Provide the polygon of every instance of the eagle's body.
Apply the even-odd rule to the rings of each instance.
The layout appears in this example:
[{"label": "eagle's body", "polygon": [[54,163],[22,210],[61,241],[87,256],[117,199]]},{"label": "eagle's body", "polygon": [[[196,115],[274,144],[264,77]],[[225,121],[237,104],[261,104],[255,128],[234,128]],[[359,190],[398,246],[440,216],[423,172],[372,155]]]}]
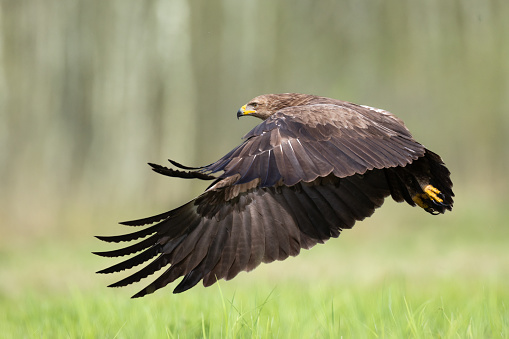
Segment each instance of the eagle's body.
[{"label": "eagle's body", "polygon": [[96,253],[103,256],[114,257],[144,251],[135,256],[99,273],[109,273],[131,268],[157,256],[153,261],[136,273],[110,286],[122,286],[138,281],[165,266],[171,265],[158,279],[134,296],[139,298],[185,276],[173,293],[183,292],[201,281],[207,287],[220,278],[231,279],[243,270],[252,270],[262,262],[266,263],[297,255],[301,248],[308,249],[333,237],[338,237],[342,229],[351,228],[355,222],[370,216],[389,194],[398,202],[405,201],[413,206],[417,205],[434,214],[451,210],[454,196],[449,172],[440,157],[414,140],[402,121],[387,111],[333,99],[303,94],[288,93],[263,95],[255,98],[238,111],[238,116],[252,115],[265,120],[245,135],[243,143],[213,164],[197,168],[186,167],[169,160],[178,170],[150,164],[156,172],[173,177],[196,178],[214,181],[204,193],[187,204],[165,213],[144,219],[122,223],[134,226],[157,223],[139,231],[124,235],[98,238],[110,242],[129,241],[147,237],[134,245],[115,251]]}]

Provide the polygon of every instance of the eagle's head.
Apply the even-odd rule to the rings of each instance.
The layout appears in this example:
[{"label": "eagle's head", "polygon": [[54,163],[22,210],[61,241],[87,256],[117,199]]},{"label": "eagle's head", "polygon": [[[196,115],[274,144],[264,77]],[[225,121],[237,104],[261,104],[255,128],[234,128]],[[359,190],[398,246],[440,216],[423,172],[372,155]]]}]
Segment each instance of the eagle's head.
[{"label": "eagle's head", "polygon": [[285,93],[281,94],[266,94],[255,97],[237,111],[237,117],[250,115],[264,120],[280,110],[288,107],[305,105],[316,97],[312,95],[296,93]]}]

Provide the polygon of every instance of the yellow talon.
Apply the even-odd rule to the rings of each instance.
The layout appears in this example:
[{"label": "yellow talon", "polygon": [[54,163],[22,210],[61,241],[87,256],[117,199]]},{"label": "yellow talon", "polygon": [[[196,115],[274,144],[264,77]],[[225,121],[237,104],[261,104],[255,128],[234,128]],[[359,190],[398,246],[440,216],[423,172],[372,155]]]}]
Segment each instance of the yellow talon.
[{"label": "yellow talon", "polygon": [[431,185],[428,185],[423,189],[424,193],[417,194],[412,197],[412,200],[419,206],[424,209],[426,209],[430,208],[430,205],[425,202],[430,200],[434,202],[441,203],[443,202],[443,198],[442,200],[438,195],[442,193],[438,190],[438,189]]},{"label": "yellow talon", "polygon": [[442,193],[436,188],[431,185],[427,185],[424,189],[424,191],[429,197],[431,199],[437,202],[441,203],[444,201],[437,195]]}]

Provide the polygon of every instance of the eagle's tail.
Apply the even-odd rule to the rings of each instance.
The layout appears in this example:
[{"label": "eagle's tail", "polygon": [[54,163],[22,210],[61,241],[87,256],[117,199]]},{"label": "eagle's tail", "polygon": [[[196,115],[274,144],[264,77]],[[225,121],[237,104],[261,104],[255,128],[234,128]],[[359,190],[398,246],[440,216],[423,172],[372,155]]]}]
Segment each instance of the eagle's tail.
[{"label": "eagle's tail", "polygon": [[386,177],[391,191],[391,195],[395,201],[400,202],[406,201],[412,206],[418,205],[426,211],[432,214],[436,214],[443,213],[447,210],[452,210],[454,194],[452,190],[452,182],[450,178],[450,172],[438,155],[426,149],[424,156],[419,158],[410,164],[404,167],[398,167],[385,169]]}]

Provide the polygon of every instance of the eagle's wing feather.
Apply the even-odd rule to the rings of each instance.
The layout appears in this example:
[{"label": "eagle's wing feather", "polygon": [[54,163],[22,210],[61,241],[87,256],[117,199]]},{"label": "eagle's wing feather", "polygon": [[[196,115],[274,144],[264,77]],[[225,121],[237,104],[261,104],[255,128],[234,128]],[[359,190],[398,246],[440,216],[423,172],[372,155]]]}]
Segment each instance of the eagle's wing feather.
[{"label": "eagle's wing feather", "polygon": [[414,140],[404,126],[396,119],[387,121],[373,118],[369,113],[369,109],[361,106],[345,106],[329,104],[312,105],[291,107],[281,110],[257,126],[245,136],[245,141],[232,152],[204,169],[212,173],[225,171],[220,177],[224,178],[239,175],[239,183],[249,182],[259,177],[261,187],[269,187],[274,185],[274,177],[281,178],[284,184],[290,186],[302,181],[309,182],[333,172],[337,177],[345,177],[355,174],[362,174],[371,169],[403,166],[424,155],[425,148]]},{"label": "eagle's wing feather", "polygon": [[[145,251],[140,254],[100,272],[107,273],[127,269],[140,264],[159,254],[157,258],[139,271],[110,286],[116,287],[134,283],[166,266],[171,265],[162,275],[134,297],[139,297],[152,292],[183,276],[184,278],[176,288],[175,293],[187,290],[203,279],[204,286],[212,285],[217,279],[231,279],[241,271],[250,271],[263,262],[270,262],[297,255],[301,248],[309,249],[317,243],[322,243],[331,237],[338,237],[342,228],[351,228],[354,222],[369,217],[390,193],[389,187],[380,184],[384,172],[369,172],[363,176],[357,175],[343,179],[329,176],[312,183],[299,183],[292,187],[282,186],[267,188],[255,188],[241,193],[235,199],[227,201],[217,198],[217,194],[224,194],[223,190],[206,192],[196,200],[181,207],[168,218],[154,225],[155,234],[140,242],[136,249]],[[123,255],[119,250],[101,254],[106,256]],[[218,208],[198,210],[199,205],[214,205]],[[234,212],[222,213],[225,209]]]}]

